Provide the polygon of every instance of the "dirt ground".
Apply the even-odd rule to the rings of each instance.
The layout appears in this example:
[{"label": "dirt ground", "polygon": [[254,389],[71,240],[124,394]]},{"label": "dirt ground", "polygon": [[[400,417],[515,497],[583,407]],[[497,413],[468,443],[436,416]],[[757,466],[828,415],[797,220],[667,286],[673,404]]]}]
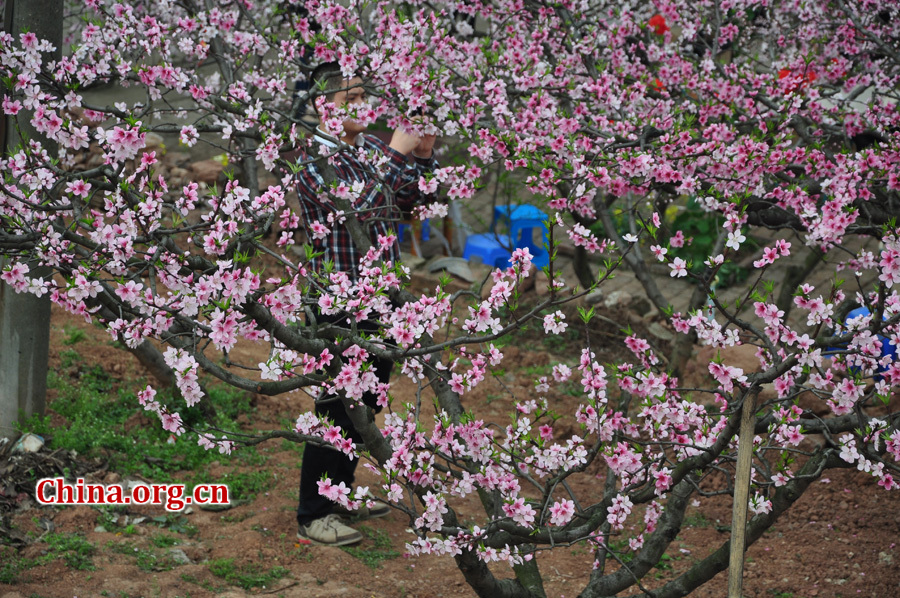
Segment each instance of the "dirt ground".
[{"label": "dirt ground", "polygon": [[[138,596],[239,598],[243,596],[324,597],[458,598],[475,596],[450,558],[408,558],[403,555],[409,523],[398,513],[362,524],[368,536],[360,548],[378,556],[375,569],[343,549],[297,544],[295,514],[299,474],[297,450],[278,441],[258,448],[274,476],[273,485],[250,502],[219,513],[194,509],[178,523],[193,533],[175,533],[176,545],[155,548],[151,540],[160,530],[152,520],[167,515],[162,507],[130,507],[109,530],[98,530],[98,510],[88,506],[57,508],[31,504],[12,515],[12,523],[21,531],[79,533],[97,547],[91,572],[72,569],[61,558],[23,572],[17,585],[0,585],[0,598],[51,597]],[[786,515],[749,550],[744,587],[746,597],[848,597],[885,598],[900,596],[900,577],[895,559],[900,559],[900,517],[897,496],[879,489],[867,475],[845,469],[817,482]],[[726,538],[732,503],[726,496],[689,509],[686,527],[675,542],[658,579],[645,579],[647,587],[657,586],[719,546]],[[552,353],[507,348],[507,363],[518,364],[500,381],[490,379],[464,400],[479,407],[479,416],[504,421],[508,402],[505,392],[528,392],[528,369],[556,362]],[[51,364],[58,368],[63,326],[82,328],[90,341],[78,344],[84,360],[123,380],[143,375],[136,361],[128,354],[110,346],[104,333],[54,308]],[[590,574],[592,555],[582,546],[540,555],[548,597],[576,597]],[[308,400],[294,396],[256,397],[253,427],[278,428],[279,422],[298,413]],[[284,576],[245,590],[210,571],[210,563],[232,558],[235,570],[284,568]],[[726,595],[727,576],[724,572],[691,595],[712,598]],[[140,567],[140,555],[152,552],[174,568]],[[398,377],[396,396],[401,402],[413,398],[414,386]],[[377,477],[360,467],[357,483],[378,487]],[[20,549],[25,557],[40,557],[43,544],[35,542]],[[559,396],[554,407],[564,412],[574,398]],[[98,479],[107,482],[122,481],[116,472],[104,472]],[[581,485],[602,482],[585,475]]]}]

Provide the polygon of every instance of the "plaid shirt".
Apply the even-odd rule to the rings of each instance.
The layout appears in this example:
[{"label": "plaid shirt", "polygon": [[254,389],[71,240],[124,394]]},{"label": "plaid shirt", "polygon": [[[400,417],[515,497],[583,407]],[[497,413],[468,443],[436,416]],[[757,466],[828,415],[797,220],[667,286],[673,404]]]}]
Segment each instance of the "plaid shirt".
[{"label": "plaid shirt", "polygon": [[[375,244],[379,235],[396,234],[398,221],[416,205],[433,198],[419,190],[418,180],[424,173],[432,171],[437,165],[433,157],[425,159],[416,157],[411,165],[406,157],[377,138],[360,134],[355,149],[343,143],[332,159],[337,179],[336,183],[351,188],[355,185],[363,187],[359,195],[351,194],[350,202],[357,218],[369,232],[371,241]],[[340,225],[332,227],[328,221],[328,216],[336,211],[318,162],[312,160],[312,156],[302,155],[301,160],[310,162],[295,176],[303,221],[307,236],[315,252],[323,254],[313,259],[312,266],[317,272],[324,272],[324,262],[333,261],[335,270],[346,272],[355,281],[361,253],[354,245],[348,227]],[[332,154],[338,147],[338,141],[319,132],[315,138]],[[332,230],[323,238],[316,238],[309,226],[317,221]],[[396,264],[400,258],[399,244],[395,241],[386,258]]]}]

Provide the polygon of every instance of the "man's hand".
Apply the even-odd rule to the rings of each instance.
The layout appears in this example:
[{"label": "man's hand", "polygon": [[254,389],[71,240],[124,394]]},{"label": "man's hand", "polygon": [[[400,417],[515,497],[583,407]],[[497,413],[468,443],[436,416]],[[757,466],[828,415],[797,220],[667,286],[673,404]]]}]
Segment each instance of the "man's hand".
[{"label": "man's hand", "polygon": [[394,131],[389,147],[407,156],[411,151],[416,157],[425,158],[431,157],[436,138],[433,134],[420,137],[408,134],[400,129]]},{"label": "man's hand", "polygon": [[393,134],[389,147],[405,155],[407,155],[419,145],[422,140],[418,137],[407,133],[400,129],[396,129]]},{"label": "man's hand", "polygon": [[419,141],[418,145],[413,150],[413,156],[421,158],[431,158],[433,154],[433,148],[437,137],[433,134],[429,135],[424,135]]}]

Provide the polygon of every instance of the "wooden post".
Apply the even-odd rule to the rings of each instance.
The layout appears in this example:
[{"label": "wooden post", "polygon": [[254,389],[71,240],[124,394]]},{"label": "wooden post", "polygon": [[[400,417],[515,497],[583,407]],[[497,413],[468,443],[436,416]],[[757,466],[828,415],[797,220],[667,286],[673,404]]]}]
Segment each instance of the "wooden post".
[{"label": "wooden post", "polygon": [[753,390],[745,396],[741,414],[737,467],[735,480],[729,567],[728,598],[742,598],[742,583],[746,537],[745,536],[749,500],[755,421],[756,396],[759,390]]}]

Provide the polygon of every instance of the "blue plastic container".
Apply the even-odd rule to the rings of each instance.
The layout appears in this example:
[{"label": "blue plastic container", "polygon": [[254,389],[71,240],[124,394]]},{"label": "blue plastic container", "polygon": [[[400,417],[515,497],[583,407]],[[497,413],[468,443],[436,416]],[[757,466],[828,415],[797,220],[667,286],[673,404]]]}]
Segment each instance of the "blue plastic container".
[{"label": "blue plastic container", "polygon": [[[877,335],[882,345],[881,353],[880,357],[890,356],[892,361],[897,359],[897,347],[891,344],[889,339],[881,335]],[[866,316],[870,315],[870,311],[865,307],[859,307],[849,312],[845,320],[845,325],[850,320],[862,316]],[[884,315],[882,319],[887,319]],[[882,369],[878,371],[884,371],[884,367]]]},{"label": "blue plastic container", "polygon": [[503,268],[508,268],[511,255],[511,251],[507,248],[511,247],[508,235],[496,235],[492,233],[468,235],[463,255],[463,259],[470,259],[475,256],[480,257],[482,263],[492,267]]}]

